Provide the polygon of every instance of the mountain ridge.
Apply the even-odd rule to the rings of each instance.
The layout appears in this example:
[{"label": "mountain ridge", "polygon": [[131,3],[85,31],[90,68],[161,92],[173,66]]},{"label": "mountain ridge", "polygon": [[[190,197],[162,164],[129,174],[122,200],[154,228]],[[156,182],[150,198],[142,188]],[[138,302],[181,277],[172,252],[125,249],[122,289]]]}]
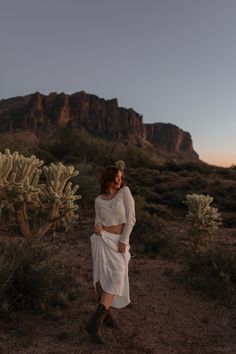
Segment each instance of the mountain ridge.
[{"label": "mountain ridge", "polygon": [[69,94],[52,92],[47,95],[38,92],[24,96],[13,97],[8,99],[0,100],[0,133],[9,133],[19,131],[29,131],[37,136],[53,136],[59,128],[63,127],[83,129],[95,136],[106,140],[115,141],[119,141],[125,144],[133,144],[142,148],[151,148],[157,151],[157,153],[176,154],[190,160],[199,160],[198,154],[194,150],[191,135],[175,125],[170,123],[144,123],[142,115],[130,108],[119,107],[117,98],[107,100],[99,97],[93,94],[89,94],[84,91]]}]

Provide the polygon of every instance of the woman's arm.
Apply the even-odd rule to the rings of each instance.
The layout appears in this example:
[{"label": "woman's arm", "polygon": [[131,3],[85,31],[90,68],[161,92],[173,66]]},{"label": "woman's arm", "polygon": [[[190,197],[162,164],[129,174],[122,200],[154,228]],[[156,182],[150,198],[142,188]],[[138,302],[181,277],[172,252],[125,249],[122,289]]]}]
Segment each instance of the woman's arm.
[{"label": "woman's arm", "polygon": [[125,186],[127,187],[124,187],[123,195],[123,199],[126,212],[126,222],[124,225],[124,226],[120,239],[120,243],[127,245],[129,244],[129,238],[132,231],[134,225],[136,221],[135,214],[135,205],[133,197],[130,191],[129,187]]}]

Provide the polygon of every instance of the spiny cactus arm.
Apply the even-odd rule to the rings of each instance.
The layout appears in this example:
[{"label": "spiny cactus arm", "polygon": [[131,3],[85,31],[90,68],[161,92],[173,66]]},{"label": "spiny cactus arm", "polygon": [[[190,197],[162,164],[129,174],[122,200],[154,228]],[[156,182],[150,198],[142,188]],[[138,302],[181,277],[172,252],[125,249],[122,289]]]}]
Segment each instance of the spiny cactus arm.
[{"label": "spiny cactus arm", "polygon": [[53,165],[55,165],[51,163],[49,167],[45,166],[43,166],[43,171],[46,178],[47,184],[46,182],[46,187],[49,188],[49,187],[53,187],[54,175],[54,170]]},{"label": "spiny cactus arm", "polygon": [[35,189],[37,185],[38,186],[39,179],[40,177],[40,173],[35,173],[35,174],[32,178],[30,182],[31,186],[32,185]]},{"label": "spiny cactus arm", "polygon": [[[77,190],[79,189],[79,185],[74,185],[72,189],[71,186],[72,188],[72,183],[70,182],[68,182],[65,188],[64,194],[67,199],[67,197],[69,198],[70,196],[74,196]],[[80,197],[81,199],[81,196],[77,196]]]},{"label": "spiny cactus arm", "polygon": [[0,183],[1,185],[5,185],[7,183],[7,179],[12,170],[12,156],[9,151],[10,150],[6,150],[6,154],[4,154],[0,153]]},{"label": "spiny cactus arm", "polygon": [[35,174],[39,174],[40,168],[43,164],[44,162],[38,159],[33,155],[31,157],[27,158],[22,155],[19,155],[17,152],[13,154],[13,170],[16,174],[16,182],[21,183],[23,184],[27,178],[31,181],[33,177]]},{"label": "spiny cactus arm", "polygon": [[62,163],[59,163],[58,165],[54,167],[54,175],[53,188],[55,192],[58,192],[59,188],[60,178],[62,171]]},{"label": "spiny cactus arm", "polygon": [[50,169],[46,166],[43,166],[42,168],[44,175],[46,179],[46,185],[50,185],[49,170]]},{"label": "spiny cactus arm", "polygon": [[[62,195],[64,190],[67,183],[70,178],[75,176],[78,175],[78,171],[74,171],[74,167],[72,166],[67,167],[60,163],[57,165],[51,163],[49,167],[50,168],[44,168],[43,170],[47,180],[47,183],[49,191],[51,193],[54,195]],[[50,185],[51,188],[49,188]]]},{"label": "spiny cactus arm", "polygon": [[62,182],[60,188],[60,193],[63,193],[64,190],[66,185],[67,185],[69,179],[78,175],[79,173],[79,171],[74,171],[74,166],[69,166],[67,170],[64,171],[64,175],[62,179]]}]

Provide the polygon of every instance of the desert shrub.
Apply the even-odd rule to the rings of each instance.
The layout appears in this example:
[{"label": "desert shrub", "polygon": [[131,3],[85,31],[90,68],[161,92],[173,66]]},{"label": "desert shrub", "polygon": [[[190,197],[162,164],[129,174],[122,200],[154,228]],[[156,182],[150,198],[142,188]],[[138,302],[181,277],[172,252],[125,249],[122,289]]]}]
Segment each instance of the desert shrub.
[{"label": "desert shrub", "polygon": [[223,301],[229,303],[236,303],[236,254],[232,252],[216,249],[211,249],[202,254],[197,254],[195,253],[188,257],[188,264],[190,272],[190,281],[193,287],[201,291],[209,296]]},{"label": "desert shrub", "polygon": [[128,145],[126,148],[124,161],[125,160],[128,166],[135,168],[143,167],[147,167],[148,168],[150,164],[150,161],[148,155],[141,150],[142,149],[135,146]]},{"label": "desert shrub", "polygon": [[202,190],[200,191],[205,190],[206,186],[206,182],[205,179],[200,176],[194,176],[193,178],[188,181],[190,182],[188,182],[192,189],[194,189],[196,191],[200,190]]},{"label": "desert shrub", "polygon": [[13,134],[15,133],[8,135],[10,136],[6,136],[5,133],[1,134],[0,132],[0,151],[3,152],[7,149],[11,149],[9,150],[14,151],[16,150],[21,154],[28,156],[32,155],[34,148],[31,143],[30,144],[27,140],[27,136],[25,139],[19,139]]},{"label": "desert shrub", "polygon": [[221,176],[225,178],[225,179],[234,180],[236,179],[236,172],[235,170],[231,168],[217,167],[214,171],[215,174]]},{"label": "desert shrub", "polygon": [[209,175],[212,171],[212,167],[209,165],[203,163],[195,162],[178,163],[177,161],[173,160],[168,160],[163,164],[162,169],[165,170],[177,172],[185,170],[184,171],[194,172],[192,171],[194,171],[198,172],[202,174]]},{"label": "desert shrub", "polygon": [[85,161],[99,163],[97,164],[105,165],[111,163],[111,156],[113,144],[109,142],[102,139],[96,138],[91,135],[87,132],[78,128],[74,129],[68,128],[61,128],[58,132],[58,136],[52,141],[44,141],[39,144],[39,148],[44,151],[48,151],[56,160],[65,161],[73,161],[81,163]]},{"label": "desert shrub", "polygon": [[159,204],[151,203],[146,203],[146,211],[151,214],[155,214],[159,217],[163,219],[168,219],[172,218],[171,210],[170,210],[168,206]]},{"label": "desert shrub", "polygon": [[182,191],[174,190],[170,190],[161,194],[161,202],[170,206],[174,207],[183,208],[183,203],[185,196],[185,195]]},{"label": "desert shrub", "polygon": [[52,307],[59,306],[65,306],[67,305],[70,292],[76,289],[77,285],[69,269],[62,264],[52,260],[52,256],[43,244],[34,239],[28,240],[2,240],[0,246],[0,309],[5,311],[16,310],[35,312],[46,311]]},{"label": "desert shrub", "polygon": [[213,202],[213,198],[209,196],[194,194],[191,195],[187,195],[187,199],[186,203],[188,207],[187,221],[189,226],[189,230],[188,232],[191,238],[192,245],[194,253],[201,253],[205,251],[209,245],[211,240],[214,233],[219,227],[221,224],[221,217],[217,209],[209,205]]},{"label": "desert shrub", "polygon": [[189,177],[191,175],[190,171],[186,170],[181,170],[183,171],[179,171],[178,175],[179,173],[179,176],[184,177]]},{"label": "desert shrub", "polygon": [[160,183],[164,182],[168,182],[172,180],[172,175],[166,174],[162,174],[158,176],[156,176],[155,181],[157,184]]},{"label": "desert shrub", "polygon": [[63,161],[65,157],[65,156],[69,154],[68,146],[64,143],[56,140],[50,141],[40,141],[40,142],[35,150],[35,154],[41,159],[47,161],[48,158],[50,160],[47,162],[58,161],[58,160]]},{"label": "desert shrub", "polygon": [[99,183],[99,179],[94,172],[95,168],[93,164],[85,163],[81,163],[75,166],[80,171],[79,175],[78,175],[72,179],[73,183],[78,184],[80,188],[81,194],[82,199],[81,197],[80,205],[85,208],[94,206],[94,199],[100,194]]},{"label": "desert shrub", "polygon": [[154,180],[153,175],[148,172],[150,171],[148,171],[144,172],[141,176],[140,174],[139,179],[137,175],[136,180],[139,180],[137,181],[141,182],[142,186],[151,187],[154,185]]},{"label": "desert shrub", "polygon": [[148,203],[157,203],[161,201],[162,200],[162,196],[159,194],[154,192],[149,188],[145,189],[147,190],[143,189],[145,198],[147,202]]},{"label": "desert shrub", "polygon": [[146,202],[144,197],[140,195],[135,195],[134,198],[135,202],[135,206],[136,218],[139,219],[141,217],[144,212],[146,208]]},{"label": "desert shrub", "polygon": [[167,184],[157,184],[154,188],[154,192],[162,194],[162,193],[170,191],[169,190],[169,185]]},{"label": "desert shrub", "polygon": [[137,217],[137,222],[133,234],[132,239],[135,248],[139,253],[148,255],[152,257],[156,257],[158,255],[165,257],[173,256],[176,245],[171,236],[167,233],[164,220],[154,214],[152,215],[147,212],[141,211]]}]

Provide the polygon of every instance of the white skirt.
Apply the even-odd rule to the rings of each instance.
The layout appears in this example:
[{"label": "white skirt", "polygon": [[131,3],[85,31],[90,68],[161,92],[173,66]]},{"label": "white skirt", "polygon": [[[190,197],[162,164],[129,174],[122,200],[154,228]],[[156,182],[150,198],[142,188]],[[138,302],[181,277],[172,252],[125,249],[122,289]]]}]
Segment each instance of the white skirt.
[{"label": "white skirt", "polygon": [[92,249],[93,267],[93,282],[96,291],[96,283],[100,282],[103,291],[115,295],[111,306],[114,308],[121,308],[127,306],[130,302],[129,282],[128,273],[128,265],[130,258],[129,246],[126,246],[126,251],[123,253],[118,252],[118,246],[120,235],[114,234],[103,230],[101,236],[94,234],[90,237]]}]

